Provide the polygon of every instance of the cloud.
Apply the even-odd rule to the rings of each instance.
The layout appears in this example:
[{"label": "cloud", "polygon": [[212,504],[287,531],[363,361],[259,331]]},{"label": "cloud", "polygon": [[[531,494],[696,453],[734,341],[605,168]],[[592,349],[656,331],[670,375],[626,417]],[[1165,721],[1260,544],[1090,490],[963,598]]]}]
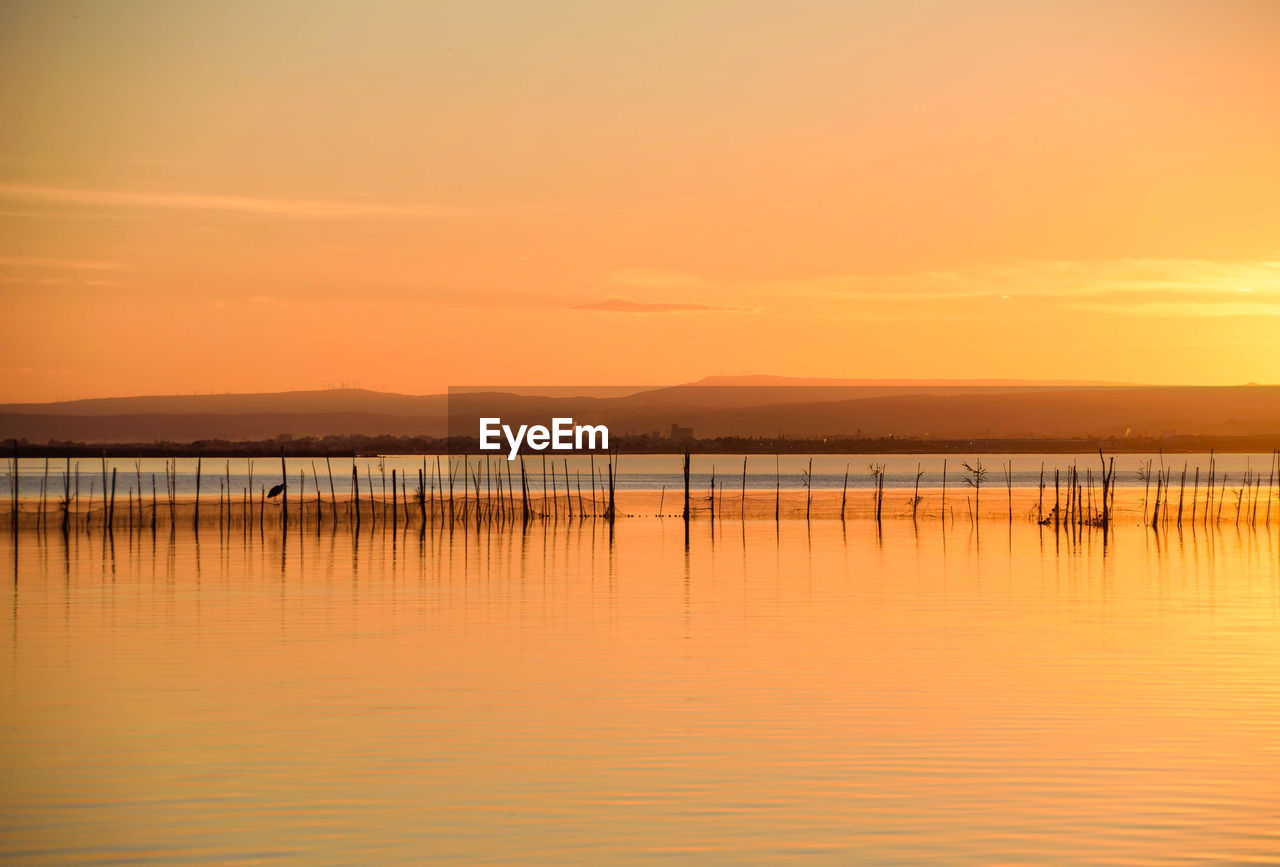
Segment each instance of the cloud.
[{"label": "cloud", "polygon": [[1026,261],[949,271],[927,271],[885,274],[855,274],[774,282],[753,287],[759,292],[789,296],[810,296],[830,299],[904,301],[958,301],[989,298],[1038,298],[1051,300],[1113,295],[1160,296],[1160,301],[1188,295],[1210,296],[1224,304],[1257,301],[1255,293],[1280,292],[1280,262],[1272,259],[1230,261],[1166,258],[1126,258],[1106,260],[1050,260]]},{"label": "cloud", "polygon": [[289,217],[307,219],[336,219],[402,217],[443,217],[474,213],[473,209],[436,205],[401,205],[310,199],[292,199],[175,192],[142,192],[55,187],[19,184],[0,184],[0,200],[59,205],[89,205],[128,208],[222,212],[246,215]]},{"label": "cloud", "polygon": [[113,261],[95,260],[85,260],[41,257],[0,256],[0,267],[97,271],[108,271],[115,270],[121,267],[119,263]]},{"label": "cloud", "polygon": [[[824,316],[845,313],[861,322],[921,320],[952,321],[990,317],[990,304],[1015,305],[1020,317],[1048,310],[1112,314],[1131,317],[1176,318],[1273,317],[1280,315],[1280,259],[1271,256],[1236,260],[1140,257],[1069,260],[1022,260],[952,269],[815,276],[735,284],[732,297],[756,310],[767,309],[803,316]],[[652,277],[652,288],[677,288],[677,281],[720,293],[729,289],[687,274],[614,271],[614,275]],[[630,312],[670,312],[619,298],[581,308]]]},{"label": "cloud", "polygon": [[696,275],[681,272],[647,269],[623,269],[612,272],[609,276],[612,281],[622,285],[650,289],[689,289],[704,288],[711,284]]},{"label": "cloud", "polygon": [[1229,303],[1218,301],[1150,301],[1129,303],[1120,302],[1114,303],[1103,302],[1069,305],[1076,309],[1096,313],[1143,317],[1158,317],[1165,318],[1280,317],[1280,302],[1263,302],[1249,301],[1242,303]]},{"label": "cloud", "polygon": [[575,305],[570,309],[625,313],[670,313],[693,312],[746,312],[745,308],[717,306],[688,302],[638,302],[616,297],[611,297],[604,301]]},{"label": "cloud", "polygon": [[[636,269],[609,272],[612,282],[644,289],[712,291],[748,305],[750,309],[773,309],[800,314],[827,315],[852,303],[861,322],[928,318],[949,320],[990,315],[983,302],[1014,303],[1031,301],[1064,309],[1089,310],[1092,303],[1127,316],[1198,316],[1272,315],[1270,305],[1280,299],[1280,259],[1273,257],[1239,260],[1138,257],[1087,260],[1023,260],[958,268],[878,273],[852,273],[737,283],[731,288],[687,273]],[[709,309],[705,306],[649,305],[614,298],[578,308],[630,312],[670,312]]]}]

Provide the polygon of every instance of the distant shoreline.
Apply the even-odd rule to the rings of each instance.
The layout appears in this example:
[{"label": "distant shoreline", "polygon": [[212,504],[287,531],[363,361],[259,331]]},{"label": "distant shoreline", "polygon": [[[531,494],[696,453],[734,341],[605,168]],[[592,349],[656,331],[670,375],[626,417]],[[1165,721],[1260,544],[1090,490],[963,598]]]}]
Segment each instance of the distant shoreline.
[{"label": "distant shoreline", "polygon": [[[1280,446],[1280,434],[1273,435],[1098,438],[986,438],[960,439],[880,438],[729,438],[677,440],[662,438],[623,436],[615,438],[613,452],[620,454],[827,454],[1093,454],[1100,450],[1107,454],[1202,453],[1269,453]],[[23,458],[134,457],[247,457],[251,456],[326,457],[447,454],[493,456],[494,452],[480,452],[476,438],[354,437],[325,437],[242,441],[204,440],[189,442],[62,442],[36,443],[10,440],[2,445],[5,458],[12,458],[15,450]],[[531,458],[553,453],[528,451],[525,456]]]}]

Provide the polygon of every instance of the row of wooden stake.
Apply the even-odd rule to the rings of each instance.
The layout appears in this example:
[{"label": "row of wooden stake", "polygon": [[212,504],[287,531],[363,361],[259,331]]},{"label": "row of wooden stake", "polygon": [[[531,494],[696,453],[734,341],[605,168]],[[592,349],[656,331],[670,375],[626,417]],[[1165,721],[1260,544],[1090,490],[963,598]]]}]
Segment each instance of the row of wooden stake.
[{"label": "row of wooden stake", "polygon": [[[336,492],[331,461],[325,457],[328,493],[327,507],[316,462],[310,462],[314,499],[307,503],[307,471],[300,469],[293,498],[295,519],[304,522],[311,508],[316,522],[346,520],[359,526],[364,522],[448,521],[469,524],[524,522],[544,518],[601,518],[612,522],[616,516],[616,456],[598,470],[593,455],[585,492],[580,472],[571,473],[566,459],[561,470],[543,457],[541,494],[531,492],[529,471],[522,456],[518,481],[513,475],[511,462],[469,459],[424,461],[411,492],[409,474],[391,469],[389,498],[385,464],[379,461],[380,491],[375,495],[374,474],[367,465],[362,481],[357,461],[352,460],[351,493],[341,500]],[[1146,462],[1137,473],[1144,483],[1143,522],[1155,526],[1221,522],[1270,525],[1280,452],[1273,452],[1267,479],[1250,468],[1233,488],[1227,473],[1220,474],[1212,451],[1202,498],[1200,469],[1184,463],[1174,488],[1174,467]],[[135,461],[132,479],[125,478],[124,508],[117,517],[118,468],[109,468],[103,457],[100,478],[88,477],[87,508],[81,510],[82,473],[66,458],[60,499],[50,508],[51,461],[45,459],[35,523],[43,528],[55,513],[64,533],[77,523],[89,527],[97,507],[101,527],[156,525],[161,509],[156,473],[150,473],[149,505],[140,460]],[[1036,510],[1037,523],[1059,527],[1109,527],[1115,508],[1115,460],[1099,452],[1100,473],[1089,467],[1053,471],[1053,507],[1045,511],[1047,480],[1041,463]],[[254,490],[254,460],[249,461],[248,482],[238,493],[232,489],[229,459],[219,477],[218,521],[230,523],[238,515],[241,521],[265,526],[267,515],[277,512],[282,528],[290,522],[290,488],[283,454],[279,482],[269,492],[265,484]],[[962,481],[973,493],[965,498],[971,522],[980,514],[981,495],[989,469],[980,461],[962,464]],[[170,525],[177,525],[179,508],[177,460],[165,460],[164,499]],[[884,464],[870,464],[875,522],[882,523],[886,472]],[[695,513],[691,488],[691,454],[683,454],[683,519],[688,522]],[[713,467],[706,501],[712,521],[726,495]],[[202,503],[203,459],[197,458],[191,520],[198,528]],[[20,513],[16,454],[11,473],[11,521],[16,533]],[[812,516],[813,477],[811,458],[800,479],[805,490],[805,518]],[[1014,519],[1012,460],[1003,463],[1009,521]],[[917,464],[913,493],[908,502],[913,522],[918,516],[922,467]],[[775,520],[781,519],[781,461],[775,456]],[[946,520],[948,464],[943,460],[940,514]],[[747,459],[743,458],[739,514],[746,515]],[[847,463],[841,493],[840,517],[847,513],[849,468]],[[664,486],[659,504],[659,514],[666,496]]]},{"label": "row of wooden stake", "polygon": [[[380,486],[376,495],[372,468],[367,466],[362,480],[357,460],[351,463],[351,493],[341,499],[336,491],[331,460],[325,457],[328,493],[327,503],[316,462],[312,461],[311,483],[315,498],[307,501],[307,471],[299,470],[292,508],[285,459],[281,457],[281,481],[268,490],[265,484],[254,490],[254,460],[249,460],[248,481],[238,492],[232,488],[229,459],[218,477],[218,524],[235,520],[264,527],[269,514],[287,529],[290,519],[302,522],[311,514],[317,522],[346,520],[358,527],[364,522],[387,521],[395,525],[413,520],[473,524],[549,519],[598,518],[613,522],[616,515],[616,456],[610,455],[597,470],[594,454],[585,490],[580,472],[570,474],[567,459],[559,471],[554,462],[542,461],[540,494],[531,480],[525,460],[521,457],[519,479],[514,478],[510,462],[463,458],[446,463],[437,455],[433,464],[425,456],[412,491],[409,473],[391,469],[389,493],[385,465],[379,461]],[[164,499],[160,500],[158,475],[149,472],[149,503],[140,460],[135,461],[133,479],[126,478],[119,511],[117,505],[120,475],[118,466],[109,468],[103,457],[100,481],[65,459],[59,500],[51,502],[57,471],[46,457],[34,518],[37,527],[44,529],[55,515],[64,534],[76,527],[90,528],[94,522],[110,531],[118,526],[155,528],[161,515],[167,512],[169,526],[177,526],[180,508],[189,503],[179,498],[177,460],[166,460],[164,470]],[[193,527],[200,527],[202,505],[208,506],[203,458],[196,458],[195,491],[189,502]],[[16,533],[20,516],[19,465],[15,456],[11,471],[11,526]]]}]

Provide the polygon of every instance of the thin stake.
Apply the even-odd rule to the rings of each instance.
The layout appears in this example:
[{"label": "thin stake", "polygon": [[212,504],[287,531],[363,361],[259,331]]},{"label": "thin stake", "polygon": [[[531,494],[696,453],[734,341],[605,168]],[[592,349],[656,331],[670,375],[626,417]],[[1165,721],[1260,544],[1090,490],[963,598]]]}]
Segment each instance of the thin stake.
[{"label": "thin stake", "polygon": [[942,470],[941,493],[941,502],[940,517],[945,527],[946,513],[946,491],[947,469],[947,462],[945,458],[944,459]]},{"label": "thin stake", "polygon": [[682,517],[685,522],[690,521],[690,454],[687,449],[684,454],[683,461],[684,501]]},{"label": "thin stake", "polygon": [[[850,462],[847,462],[842,487],[842,494],[840,512],[841,521],[845,520],[847,499],[847,485],[850,466]],[[914,517],[914,505],[913,507],[913,519]]]},{"label": "thin stake", "polygon": [[355,459],[353,456],[352,477],[352,496],[351,500],[354,510],[355,524],[358,532],[361,524],[361,515],[359,498],[358,477],[358,473]]}]

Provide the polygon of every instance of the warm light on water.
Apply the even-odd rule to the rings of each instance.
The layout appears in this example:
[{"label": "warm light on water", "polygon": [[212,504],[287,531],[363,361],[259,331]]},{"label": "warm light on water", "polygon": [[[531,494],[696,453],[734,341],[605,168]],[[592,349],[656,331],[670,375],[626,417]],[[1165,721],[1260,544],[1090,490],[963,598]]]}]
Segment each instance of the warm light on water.
[{"label": "warm light on water", "polygon": [[0,614],[0,854],[19,862],[301,859],[352,863],[428,859],[605,863],[661,856],[767,862],[804,854],[835,862],[1263,862],[1280,851],[1280,549],[1274,528],[1201,527],[1155,532],[1132,523],[1072,538],[1024,522],[986,521],[979,539],[962,520],[952,525],[857,521],[694,521],[687,543],[681,521],[637,517],[608,525],[591,521],[463,531],[308,528],[282,544],[278,533],[150,532],[20,534],[0,541],[11,574]]}]

